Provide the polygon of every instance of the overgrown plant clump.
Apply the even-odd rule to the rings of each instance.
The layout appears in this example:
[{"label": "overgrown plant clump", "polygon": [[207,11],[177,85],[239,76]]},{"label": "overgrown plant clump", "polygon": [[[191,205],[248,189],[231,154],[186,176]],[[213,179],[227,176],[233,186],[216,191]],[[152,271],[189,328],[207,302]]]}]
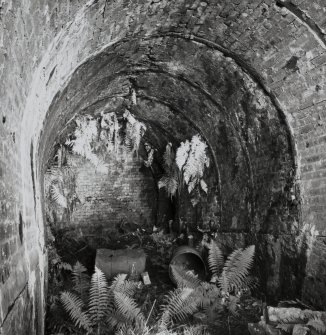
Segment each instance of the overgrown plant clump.
[{"label": "overgrown plant clump", "polygon": [[[60,296],[61,304],[72,322],[70,327],[77,334],[95,334],[100,335],[108,334],[131,335],[180,335],[209,334],[209,322],[224,317],[226,312],[237,316],[239,300],[242,292],[252,285],[249,275],[249,270],[252,264],[254,252],[254,246],[236,250],[229,256],[225,262],[221,252],[214,241],[206,245],[209,249],[208,260],[214,283],[201,281],[192,273],[172,265],[172,273],[178,288],[167,293],[163,299],[155,296],[155,301],[148,299],[153,303],[138,305],[137,295],[142,300],[141,296],[143,288],[141,283],[128,280],[126,274],[120,274],[109,284],[102,271],[96,268],[92,276],[88,275],[85,267],[78,263],[72,268],[72,290],[62,292]],[[200,311],[208,317],[202,322],[196,319],[189,324],[191,316]],[[157,309],[157,301],[161,301],[161,306]],[[69,328],[67,322],[64,327]]]},{"label": "overgrown plant clump", "polygon": [[96,168],[99,172],[108,173],[108,167],[105,163],[105,155],[98,150],[103,147],[105,153],[114,154],[118,154],[118,149],[123,147],[127,148],[133,154],[137,155],[142,138],[146,131],[146,126],[135,118],[130,111],[126,110],[123,115],[123,119],[119,120],[115,112],[105,113],[101,113],[101,116],[97,118],[90,116],[80,116],[75,119],[76,127],[73,132],[66,141],[65,144],[73,153],[84,157],[90,161]]},{"label": "overgrown plant clump", "polygon": [[[64,144],[59,146],[55,156],[57,160],[51,162],[45,174],[45,187],[46,195],[50,203],[57,205],[61,209],[67,209],[71,211],[75,201],[79,201],[76,192],[70,192],[65,185],[73,186],[75,176],[72,168],[74,164],[71,158],[73,154],[81,156],[90,161],[99,173],[108,173],[108,165],[105,161],[106,155],[118,154],[118,148],[125,148],[131,154],[138,153],[141,140],[146,130],[146,126],[135,118],[127,109],[123,115],[123,120],[119,121],[115,112],[107,113],[103,113],[97,118],[87,115],[78,116],[75,120],[76,126],[73,132],[67,138]],[[51,209],[48,210],[49,214],[51,214]],[[69,188],[74,190],[74,187]]]},{"label": "overgrown plant clump", "polygon": [[179,168],[183,175],[184,180],[188,188],[189,194],[199,185],[206,194],[207,192],[207,185],[203,179],[203,176],[205,167],[209,167],[209,159],[206,152],[207,148],[207,144],[202,140],[201,136],[198,134],[192,137],[191,142],[187,141],[181,143],[181,146],[177,149],[176,156],[176,162]]},{"label": "overgrown plant clump", "polygon": [[192,136],[191,142],[187,140],[181,143],[176,152],[175,153],[172,147],[172,143],[168,143],[163,157],[164,165],[164,170],[165,172],[158,184],[159,188],[165,188],[169,196],[174,197],[176,193],[182,186],[183,181],[187,186],[188,192],[190,193],[199,188],[207,194],[208,188],[206,183],[203,178],[205,168],[209,166],[209,158],[207,154],[207,144],[203,140],[199,134]]},{"label": "overgrown plant clump", "polygon": [[156,251],[150,250],[148,251],[152,253],[155,252],[155,257],[151,256],[151,263],[154,265],[164,269],[167,272],[169,265],[169,263],[173,254],[173,251],[175,247],[175,237],[172,235],[168,235],[163,233],[163,230],[157,232],[153,232],[150,236],[152,241],[155,247],[151,247]]},{"label": "overgrown plant clump", "polygon": [[45,189],[48,190],[48,194],[50,202],[56,203],[59,206],[63,208],[67,208],[68,207],[68,203],[64,188],[64,172],[69,170],[67,169],[63,169],[57,166],[53,166],[45,172]]},{"label": "overgrown plant clump", "polygon": [[168,194],[168,196],[172,198],[176,193],[179,187],[180,183],[180,175],[175,160],[175,153],[174,151],[171,143],[166,144],[166,148],[165,152],[163,156],[163,163],[164,173],[160,180],[159,179],[158,186],[160,188],[165,188]]},{"label": "overgrown plant clump", "polygon": [[60,299],[60,294],[64,288],[65,284],[65,278],[70,274],[72,270],[72,266],[68,263],[64,262],[58,254],[54,243],[55,239],[51,231],[50,227],[47,227],[47,241],[48,263],[48,279],[47,302],[47,311],[46,324],[47,330],[51,332],[51,333],[56,332],[60,333],[67,328],[63,318],[58,307]]},{"label": "overgrown plant clump", "polygon": [[208,259],[209,267],[212,274],[212,278],[210,282],[204,282],[198,279],[193,273],[185,271],[172,264],[172,274],[179,288],[186,287],[193,289],[193,295],[209,320],[216,318],[216,315],[226,312],[237,315],[238,306],[240,299],[242,293],[255,286],[256,282],[253,278],[249,276],[249,271],[253,263],[255,245],[250,246],[245,249],[237,249],[230,254],[225,262],[221,251],[213,240],[209,243],[205,243],[209,250]]},{"label": "overgrown plant clump", "polygon": [[80,116],[75,119],[76,127],[74,131],[74,139],[68,139],[65,144],[72,149],[72,152],[76,154],[84,157],[89,160],[97,167],[100,163],[98,158],[94,151],[93,144],[98,138],[98,125],[97,120],[89,116]]},{"label": "overgrown plant clump", "polygon": [[122,140],[120,135],[121,125],[118,120],[117,116],[115,112],[105,113],[101,112],[100,129],[100,134],[99,136],[100,140],[105,142],[107,148],[106,150],[111,153],[118,153],[119,146]]},{"label": "overgrown plant clump", "polygon": [[112,330],[116,326],[121,326],[135,320],[140,311],[136,307],[131,298],[138,286],[138,283],[132,282],[125,280],[126,275],[118,275],[109,286],[102,271],[95,267],[95,270],[91,278],[85,273],[86,269],[78,262],[73,269],[73,292],[66,291],[61,294],[60,299],[65,309],[76,326],[82,329],[88,334],[105,334],[109,326]]},{"label": "overgrown plant clump", "polygon": [[141,140],[147,129],[147,128],[144,123],[141,122],[136,119],[130,112],[131,111],[126,110],[123,116],[127,122],[126,124],[125,135],[125,144],[131,149],[132,153],[136,153],[137,156]]},{"label": "overgrown plant clump", "polygon": [[44,177],[44,187],[46,200],[46,212],[48,219],[51,223],[55,223],[55,218],[53,216],[53,210],[57,215],[62,215],[66,211],[68,214],[72,212],[74,207],[79,200],[76,191],[75,181],[76,177],[74,171],[67,162],[67,157],[70,155],[65,150],[64,146],[60,146],[57,151],[55,158],[57,159],[52,162],[46,171]]},{"label": "overgrown plant clump", "polygon": [[90,280],[84,273],[86,269],[77,263],[73,269],[73,281],[74,283],[73,292],[66,291],[62,293],[60,299],[65,310],[69,315],[74,324],[88,334],[97,334],[97,335],[113,333],[121,335],[152,335],[156,334],[167,335],[181,334],[188,335],[204,334],[204,326],[180,326],[178,331],[174,330],[174,323],[184,321],[186,317],[194,313],[198,308],[197,300],[193,295],[193,289],[189,288],[178,288],[166,295],[165,302],[161,308],[161,313],[158,315],[153,312],[155,301],[148,315],[146,316],[133,297],[135,293],[139,288],[141,284],[137,282],[126,280],[127,275],[123,274],[117,275],[109,286],[102,271],[96,268]]}]

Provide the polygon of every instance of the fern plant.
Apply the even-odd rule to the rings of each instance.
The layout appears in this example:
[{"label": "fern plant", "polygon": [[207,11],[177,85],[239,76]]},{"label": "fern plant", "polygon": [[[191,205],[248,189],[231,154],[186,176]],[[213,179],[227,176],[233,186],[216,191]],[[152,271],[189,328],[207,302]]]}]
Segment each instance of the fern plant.
[{"label": "fern plant", "polygon": [[196,135],[192,137],[191,142],[188,141],[182,142],[178,148],[176,153],[173,151],[172,144],[168,142],[163,158],[164,163],[163,165],[165,172],[159,182],[159,188],[165,187],[170,197],[174,196],[176,192],[182,185],[181,180],[183,180],[188,187],[188,192],[191,193],[198,185],[207,195],[208,188],[206,183],[203,178],[205,167],[209,167],[209,159],[206,152],[207,148],[207,144],[201,139],[200,135]]},{"label": "fern plant", "polygon": [[188,141],[182,142],[176,153],[176,162],[179,169],[183,175],[184,181],[188,187],[189,194],[194,190],[196,186],[200,185],[201,188],[206,194],[208,190],[207,185],[203,179],[205,167],[209,167],[209,159],[206,152],[207,148],[207,144],[202,140],[201,136],[197,134],[192,137],[191,142]]},{"label": "fern plant", "polygon": [[[76,294],[72,292],[64,292],[59,296],[64,308],[69,315],[74,324],[89,334],[106,334],[108,330],[115,330],[116,334],[125,335],[140,335],[173,334],[170,329],[176,321],[183,321],[189,315],[193,314],[198,308],[198,298],[193,294],[194,290],[186,287],[178,288],[166,295],[164,303],[161,307],[161,313],[159,317],[152,318],[152,308],[147,318],[143,313],[133,297],[140,283],[126,280],[126,274],[118,274],[109,286],[103,273],[95,267],[95,271],[91,278],[89,285],[89,300],[88,304]],[[73,272],[74,292],[81,292],[85,287],[88,278],[84,276],[85,268],[78,262],[74,267]],[[202,327],[184,327],[183,334],[197,334]]]},{"label": "fern plant", "polygon": [[[94,154],[92,146],[92,142],[96,140],[98,136],[98,129],[97,120],[90,117],[80,116],[75,119],[76,127],[74,131],[74,139],[72,140],[68,139],[65,144],[72,149],[73,153],[80,155],[92,161],[94,158]],[[95,166],[97,162],[94,162]]]},{"label": "fern plant", "polygon": [[[75,292],[66,292],[61,293],[60,298],[64,308],[76,326],[84,330],[89,334],[104,334],[108,328],[115,328],[120,329],[126,325],[132,326],[141,319],[138,307],[132,297],[138,287],[138,283],[133,282],[126,280],[126,275],[122,274],[117,276],[109,286],[102,271],[95,267],[95,271],[91,278],[85,273],[85,267],[77,262],[73,269],[73,288]],[[84,297],[88,293],[88,300]]]},{"label": "fern plant", "polygon": [[[191,142],[187,141],[183,142],[182,141],[175,154],[171,143],[167,143],[165,152],[163,156],[163,163],[164,173],[159,181],[158,186],[160,188],[165,188],[169,196],[172,198],[181,187],[183,180],[188,187],[188,193],[192,193],[198,185],[207,195],[208,188],[206,183],[203,178],[205,167],[209,167],[209,159],[206,152],[207,150],[207,145],[198,134],[192,137]],[[196,204],[195,200],[194,204]]]},{"label": "fern plant", "polygon": [[202,281],[195,276],[190,272],[186,272],[178,267],[172,264],[171,269],[172,275],[176,283],[179,288],[189,288],[193,289],[193,295],[198,305],[208,316],[214,311],[223,309],[222,302],[221,290],[214,284],[208,282]]},{"label": "fern plant", "polygon": [[[50,163],[49,166],[44,175],[44,187],[45,197],[47,198],[45,211],[48,218],[51,223],[55,223],[58,218],[59,222],[64,214],[70,214],[73,210],[76,203],[80,201],[76,192],[76,176],[74,170],[67,161],[68,154],[65,152],[65,159],[63,162],[59,161]],[[60,147],[58,151],[62,151]]]},{"label": "fern plant", "polygon": [[60,167],[56,166],[53,166],[47,170],[44,177],[45,190],[47,191],[50,199],[50,201],[54,202],[57,205],[63,208],[67,208],[68,205],[66,196],[64,193],[64,187],[63,189],[64,182],[63,171]]},{"label": "fern plant", "polygon": [[[88,307],[86,307],[84,302],[81,297],[71,292],[65,292],[61,293],[60,298],[64,308],[68,313],[71,319],[75,324],[77,326],[87,331],[87,333],[92,333],[101,334],[101,329],[103,329],[105,312],[108,306],[107,294],[108,286],[104,275],[99,269],[95,267],[95,271],[91,278],[90,290]],[[75,287],[79,291],[82,289],[79,287]],[[77,285],[77,280],[74,281]],[[79,266],[79,271],[81,270]]]},{"label": "fern plant", "polygon": [[144,145],[145,149],[147,153],[147,160],[144,160],[144,165],[147,167],[151,168],[154,160],[154,155],[155,149],[147,142],[145,142]]},{"label": "fern plant", "polygon": [[208,316],[213,311],[220,313],[225,309],[233,314],[237,314],[237,307],[241,291],[254,285],[249,276],[249,270],[253,262],[255,248],[253,245],[244,249],[238,249],[231,253],[225,263],[222,252],[213,240],[209,243],[205,243],[208,248],[208,261],[209,267],[212,273],[212,279],[210,283],[200,281],[193,273],[185,271],[173,265],[171,267],[173,277],[178,287],[187,287],[193,289],[198,303]]},{"label": "fern plant", "polygon": [[324,321],[319,317],[313,317],[308,321],[306,325],[311,329],[312,329],[318,333],[319,334],[325,334],[326,332],[326,325]]},{"label": "fern plant", "polygon": [[126,126],[125,142],[126,146],[130,148],[133,154],[135,152],[137,156],[141,140],[147,129],[146,125],[143,123],[137,120],[131,112],[129,111],[127,109],[123,115],[124,119],[127,121]]},{"label": "fern plant", "polygon": [[175,160],[175,153],[174,151],[171,143],[166,144],[166,148],[165,152],[163,156],[163,163],[164,173],[162,177],[160,179],[158,183],[158,187],[161,188],[165,188],[168,194],[168,196],[172,198],[176,193],[179,187],[180,183],[179,178],[180,180],[180,178]]},{"label": "fern plant", "polygon": [[94,144],[98,140],[99,134],[99,124],[98,120],[90,116],[80,116],[75,119],[76,127],[72,135],[66,140],[65,144],[74,154],[82,156],[89,160],[96,168],[96,170],[102,173],[108,173],[108,167],[104,160],[99,157],[96,153]]},{"label": "fern plant", "polygon": [[121,127],[116,114],[115,112],[107,113],[103,113],[102,111],[101,116],[100,125],[101,129],[100,136],[100,140],[106,142],[106,150],[109,152],[113,152],[117,154],[118,153],[118,149],[121,141],[120,135],[120,131]]},{"label": "fern plant", "polygon": [[88,332],[91,332],[91,322],[89,317],[86,311],[84,311],[84,304],[81,298],[70,292],[64,292],[60,295],[60,299],[63,305],[64,309],[68,312],[71,319],[75,324],[76,326],[84,329]]},{"label": "fern plant", "polygon": [[162,315],[160,319],[159,328],[166,329],[170,326],[173,319],[180,321],[183,321],[189,314],[193,314],[197,309],[198,304],[193,294],[193,289],[185,287],[179,288],[169,293],[166,298],[166,302],[164,306]]},{"label": "fern plant", "polygon": [[78,262],[73,266],[72,270],[72,274],[73,288],[78,294],[81,299],[85,302],[87,299],[89,291],[90,285],[90,278],[88,274],[87,273],[86,274],[87,270],[80,262]]},{"label": "fern plant", "polygon": [[[245,249],[238,249],[233,252],[229,255],[221,273],[218,279],[219,286],[223,292],[228,293],[233,292],[237,293],[248,285],[248,281],[247,278],[249,274],[249,270],[252,265],[255,251],[255,246],[251,245]],[[209,252],[211,256],[216,252],[217,246],[215,245],[214,247],[210,246]],[[218,275],[218,272],[213,272],[213,268],[211,266],[210,270],[216,275]],[[211,244],[216,244],[212,240]]]},{"label": "fern plant", "polygon": [[194,327],[180,326],[181,331],[176,332],[172,331],[175,322],[182,322],[190,315],[191,315],[198,310],[198,303],[196,298],[193,294],[194,290],[185,287],[183,288],[178,288],[168,293],[164,299],[164,303],[161,307],[161,314],[153,320],[150,313],[147,317],[145,322],[145,316],[140,313],[137,316],[138,322],[133,325],[135,326],[124,326],[120,328],[118,334],[121,335],[167,335],[188,334],[192,334],[192,330],[196,334],[199,330],[203,331],[204,327]]}]

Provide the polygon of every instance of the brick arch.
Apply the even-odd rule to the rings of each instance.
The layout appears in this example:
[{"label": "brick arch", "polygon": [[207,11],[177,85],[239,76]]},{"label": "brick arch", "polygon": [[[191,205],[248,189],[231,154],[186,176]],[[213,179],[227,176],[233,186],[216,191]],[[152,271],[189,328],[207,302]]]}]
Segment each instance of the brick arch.
[{"label": "brick arch", "polygon": [[[42,131],[45,114],[51,102],[80,64],[102,49],[126,36],[160,34],[173,31],[181,34],[203,38],[218,44],[240,56],[259,74],[266,87],[274,96],[287,117],[297,149],[298,165],[300,172],[297,176],[302,198],[302,222],[306,225],[301,234],[306,235],[312,248],[315,235],[319,236],[310,256],[312,260],[307,269],[309,277],[307,296],[315,296],[320,287],[313,278],[317,276],[324,278],[322,258],[324,254],[319,244],[323,243],[325,232],[325,210],[323,205],[325,197],[325,119],[324,62],[325,38],[322,31],[325,27],[322,0],[289,2],[285,1],[272,1],[254,2],[250,1],[214,2],[183,1],[167,2],[116,2],[96,1],[63,3],[59,1],[8,2],[3,4],[0,25],[0,43],[5,51],[0,54],[1,62],[5,65],[0,67],[2,124],[0,132],[4,143],[3,152],[8,161],[0,179],[7,194],[2,194],[2,202],[6,201],[8,208],[3,214],[6,230],[18,220],[20,210],[22,214],[24,236],[30,236],[30,244],[18,245],[19,231],[15,230],[1,242],[2,250],[10,249],[10,256],[5,258],[1,272],[3,280],[1,295],[0,325],[9,326],[11,315],[19,315],[19,297],[27,294],[26,283],[33,280],[36,270],[38,282],[43,282],[43,225],[39,202],[40,196],[38,158],[38,140]],[[14,328],[8,328],[13,333],[20,333]],[[320,305],[326,298],[320,295]],[[36,327],[31,324],[31,333]],[[39,315],[43,314],[41,305]],[[8,308],[16,301],[12,308]]]},{"label": "brick arch", "polygon": [[[153,39],[148,35],[144,42],[141,38],[130,41],[125,38],[82,63],[70,77],[70,81],[56,96],[49,109],[41,142],[40,158],[53,139],[58,130],[80,110],[87,114],[88,104],[95,110],[94,104],[100,98],[100,104],[104,104],[106,94],[110,98],[115,91],[131,84],[140,97],[167,104],[185,118],[189,114],[195,125],[208,141],[216,157],[218,170],[223,165],[223,178],[219,177],[219,183],[223,188],[224,204],[220,213],[224,233],[243,234],[247,244],[251,236],[245,234],[249,232],[260,235],[255,242],[262,246],[261,254],[268,259],[268,249],[276,247],[268,238],[275,233],[283,243],[289,245],[289,241],[285,241],[285,236],[291,234],[291,249],[295,248],[294,241],[299,232],[300,226],[293,225],[298,219],[295,205],[291,204],[291,189],[294,184],[292,169],[294,165],[293,154],[290,143],[291,135],[287,125],[268,95],[264,91],[236,62],[217,51],[207,51],[206,46],[186,40],[179,46],[170,36],[158,43],[155,34]],[[254,136],[264,136],[262,142],[271,144],[266,146],[266,152],[257,155],[253,146],[246,139],[246,119],[252,114],[253,119],[257,113],[261,119],[258,123],[264,124],[266,134],[250,122]],[[287,277],[281,279],[277,276],[268,274],[271,270],[266,264],[272,262],[276,269],[280,266],[270,259],[264,266],[267,277],[263,278],[268,290],[274,293],[278,291],[278,286],[287,286]],[[283,150],[276,155],[279,162],[285,152],[285,183],[277,175],[283,169],[275,166],[275,171],[269,170],[270,161],[275,153],[271,149],[273,143]],[[242,178],[230,183],[228,179],[233,178],[228,172],[233,165],[238,143],[247,160],[240,159],[240,170],[234,173],[238,176],[242,173]],[[222,138],[218,129],[220,120],[226,123],[225,133],[229,140],[222,145],[214,137]],[[255,161],[255,168],[261,175],[255,174],[255,180],[251,187],[243,176],[252,173],[251,160]],[[167,55],[159,49],[171,45],[178,46]],[[304,262],[304,257],[300,254],[296,256],[291,275],[299,262]],[[278,136],[278,127],[285,141],[281,146],[274,141]],[[290,257],[285,250],[277,250],[278,258]],[[241,106],[246,100],[251,101],[247,108],[253,108],[253,113]],[[183,50],[187,50],[192,56],[183,59]],[[290,204],[293,208],[288,220],[286,212]],[[219,75],[222,77],[210,83],[208,78]],[[247,201],[247,192],[252,192],[255,198]],[[297,282],[292,289],[293,294],[299,290]],[[273,173],[276,177],[267,186],[268,180]],[[226,81],[227,76],[232,78],[232,85]],[[228,97],[233,91],[237,92],[233,98]],[[297,281],[301,280],[302,273],[293,276],[298,276]],[[184,64],[179,69],[176,65],[178,62]],[[255,104],[261,104],[266,107],[255,107]],[[268,190],[265,195],[261,192],[264,188]],[[243,202],[249,204],[242,210]],[[251,219],[248,212],[255,213]],[[219,73],[213,67],[221,68]],[[146,56],[150,49],[150,58]],[[153,115],[154,120],[160,116]],[[232,148],[226,150],[222,146]],[[267,121],[271,116],[271,122]],[[143,118],[140,110],[139,115]]]}]

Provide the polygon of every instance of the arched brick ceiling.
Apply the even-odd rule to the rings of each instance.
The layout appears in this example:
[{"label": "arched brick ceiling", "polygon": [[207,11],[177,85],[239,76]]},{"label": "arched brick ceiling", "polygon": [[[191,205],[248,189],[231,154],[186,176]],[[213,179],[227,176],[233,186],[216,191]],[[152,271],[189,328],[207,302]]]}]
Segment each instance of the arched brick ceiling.
[{"label": "arched brick ceiling", "polygon": [[[120,107],[116,106],[116,101],[120,99],[123,112],[123,101],[130,100],[130,91],[135,90],[138,102],[132,109],[136,116],[145,122],[149,122],[165,132],[176,145],[198,132],[208,142],[215,166],[219,188],[218,195],[221,206],[220,218],[226,230],[237,220],[237,230],[257,229],[262,232],[293,232],[289,221],[287,227],[280,227],[274,221],[274,227],[266,223],[269,207],[279,198],[279,192],[287,192],[292,188],[295,167],[291,134],[284,119],[282,112],[255,79],[232,59],[202,43],[174,36],[154,37],[136,40],[125,39],[81,65],[75,72],[66,88],[58,94],[49,110],[41,142],[44,151],[48,145],[50,149],[58,133],[65,133],[70,121],[79,113],[93,113],[98,115],[102,111],[113,110]],[[167,142],[167,139],[159,141],[162,151]],[[263,183],[268,191],[261,191]],[[281,181],[279,174],[281,170],[283,175]],[[49,150],[44,161],[49,157]]]},{"label": "arched brick ceiling", "polygon": [[[233,60],[241,70],[248,75],[263,95],[268,95],[279,116],[283,115],[292,133],[297,169],[297,181],[301,195],[302,221],[312,246],[310,232],[321,237],[326,235],[326,209],[325,205],[326,183],[326,118],[325,69],[326,60],[325,17],[326,7],[323,0],[234,0],[230,1],[214,0],[210,1],[184,0],[177,1],[127,0],[108,1],[104,0],[72,1],[53,0],[17,1],[6,0],[1,3],[0,22],[0,107],[2,120],[1,129],[2,150],[8,157],[1,176],[2,188],[10,193],[10,198],[3,192],[0,197],[9,199],[6,221],[15,222],[20,210],[26,225],[26,235],[33,236],[26,250],[16,244],[18,233],[5,243],[13,245],[11,260],[24,269],[28,263],[30,273],[38,268],[36,275],[42,277],[44,254],[44,237],[40,206],[41,193],[40,188],[41,173],[38,164],[43,155],[39,155],[38,144],[44,149],[41,139],[50,144],[49,139],[40,135],[47,131],[54,137],[51,128],[58,130],[64,128],[57,117],[49,115],[45,123],[45,117],[51,103],[55,104],[79,66],[91,60],[103,51],[125,39],[127,48],[142,53],[129,43],[140,46],[139,39],[169,36],[205,45],[207,50],[219,50],[225,57]],[[318,281],[311,279],[317,276],[320,283],[320,273],[316,273],[316,267],[322,268],[320,257],[323,241],[318,241],[314,261],[308,261],[306,270],[310,280],[306,286],[307,298],[313,296],[323,306],[326,299]],[[8,277],[11,267],[6,263],[7,268],[4,287],[10,294],[2,300],[0,315],[6,317],[9,308],[24,287],[29,274]],[[74,96],[70,96],[66,106],[73,109],[90,108],[86,105],[68,104]],[[140,104],[146,99],[150,88],[145,87],[141,93]],[[110,65],[118,71],[124,54]],[[130,79],[131,74],[126,73],[124,76],[109,81]],[[79,84],[84,87],[87,82],[84,77]],[[63,112],[60,117],[64,122],[68,121]],[[173,42],[168,49],[174,53]],[[196,88],[197,95],[204,94]],[[236,135],[244,137],[240,130]]]}]

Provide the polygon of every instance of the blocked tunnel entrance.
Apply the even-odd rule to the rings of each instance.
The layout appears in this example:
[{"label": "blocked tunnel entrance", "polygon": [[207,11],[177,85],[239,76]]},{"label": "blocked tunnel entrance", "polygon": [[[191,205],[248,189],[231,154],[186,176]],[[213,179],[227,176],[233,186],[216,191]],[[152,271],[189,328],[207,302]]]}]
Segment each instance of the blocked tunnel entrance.
[{"label": "blocked tunnel entrance", "polygon": [[[226,255],[236,249],[256,245],[255,269],[264,299],[293,298],[301,291],[305,262],[305,250],[298,249],[295,237],[299,235],[299,223],[298,190],[296,186],[296,159],[291,134],[282,111],[251,73],[239,65],[237,61],[206,45],[177,36],[154,37],[144,39],[126,39],[111,46],[78,67],[63,90],[57,94],[47,113],[39,150],[44,178],[44,218],[47,228],[47,241],[49,253],[49,300],[55,300],[65,284],[65,270],[70,270],[76,262],[83,264],[91,274],[97,261],[96,254],[103,249],[113,250],[142,248],[146,250],[150,277],[155,281],[158,273],[166,290],[172,287],[167,268],[176,247],[187,244],[187,236],[194,236],[194,246],[202,245],[203,238],[214,240]],[[58,316],[56,304],[51,301],[48,313]]]}]

